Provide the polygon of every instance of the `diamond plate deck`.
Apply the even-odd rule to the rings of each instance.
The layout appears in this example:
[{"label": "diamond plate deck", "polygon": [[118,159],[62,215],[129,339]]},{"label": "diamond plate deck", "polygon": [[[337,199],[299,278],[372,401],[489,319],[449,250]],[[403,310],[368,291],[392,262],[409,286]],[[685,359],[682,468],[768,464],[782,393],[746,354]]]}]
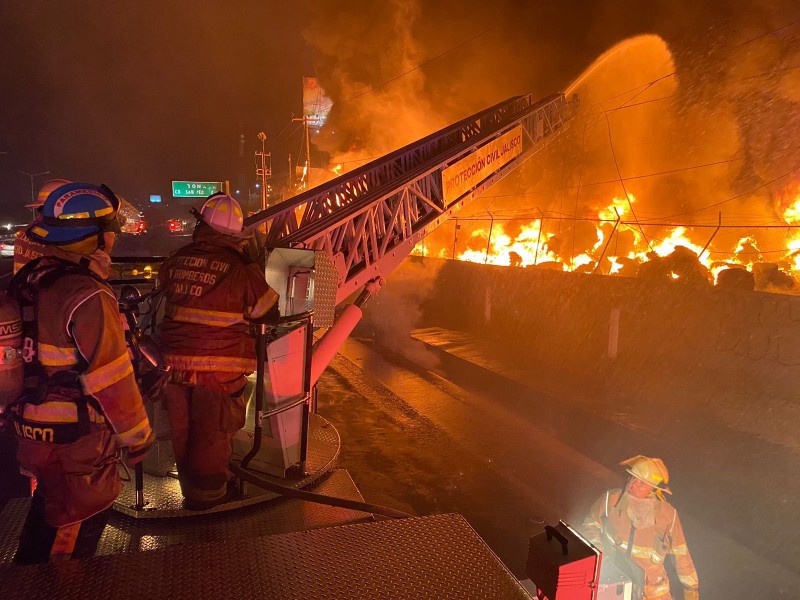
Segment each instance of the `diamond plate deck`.
[{"label": "diamond plate deck", "polygon": [[[112,516],[99,543],[97,555],[106,555],[159,549],[170,545],[191,542],[207,542],[294,532],[372,520],[372,514],[293,499],[279,500],[233,512],[221,513],[189,519],[137,519],[121,515]],[[29,498],[18,498],[10,501],[0,517],[0,565],[10,564],[29,505]],[[346,470],[335,470],[321,480],[312,490],[316,493],[364,502],[360,492]]]},{"label": "diamond plate deck", "polygon": [[522,586],[495,556],[460,515],[450,514],[340,526],[305,532],[214,542],[170,546],[159,550],[29,567],[7,567],[0,571],[0,589],[5,600],[44,598],[92,600],[140,600],[148,598],[168,598],[172,600],[196,600],[200,598],[271,599],[275,600],[312,598],[322,600],[353,599],[500,599],[531,598]]},{"label": "diamond plate deck", "polygon": [[[118,515],[110,521],[101,539],[97,554],[103,555],[159,549],[170,545],[191,542],[209,542],[311,530],[331,526],[372,520],[372,514],[293,499],[285,500],[275,499],[272,503],[248,507],[234,512],[226,512],[186,519],[139,519]],[[312,490],[316,493],[363,502],[362,496],[346,470],[336,470],[327,476]]]},{"label": "diamond plate deck", "polygon": [[0,514],[0,565],[10,564],[17,547],[19,536],[27,514],[30,502],[29,498],[14,498],[9,501],[4,509]]},{"label": "diamond plate deck", "polygon": [[[160,477],[144,474],[144,493],[147,506],[141,511],[135,509],[135,488],[133,482],[127,482],[114,505],[115,510],[127,516],[142,519],[186,517],[197,517],[198,513],[183,509],[183,499],[177,479],[170,477]],[[311,413],[309,424],[309,442],[306,466],[306,476],[301,479],[284,479],[266,475],[261,475],[266,479],[282,485],[298,488],[306,487],[334,468],[338,458],[341,444],[338,432],[327,420],[315,413]],[[277,498],[277,494],[258,489],[254,486],[248,486],[248,495],[243,499],[220,505],[201,514],[212,514],[254,505]]]}]

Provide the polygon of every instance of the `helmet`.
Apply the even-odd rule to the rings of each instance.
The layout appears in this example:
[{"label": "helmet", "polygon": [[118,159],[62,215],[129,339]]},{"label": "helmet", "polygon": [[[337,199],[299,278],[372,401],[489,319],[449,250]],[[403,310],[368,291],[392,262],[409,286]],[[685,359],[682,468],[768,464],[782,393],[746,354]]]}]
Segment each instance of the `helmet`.
[{"label": "helmet", "polygon": [[243,213],[241,207],[237,201],[224,193],[219,192],[214,194],[209,197],[201,209],[200,214],[202,220],[217,232],[228,235],[241,236],[243,232]]},{"label": "helmet", "polygon": [[639,455],[621,462],[620,464],[628,467],[627,472],[633,477],[663,492],[672,493],[667,485],[669,481],[669,473],[663,461],[658,458],[651,458],[641,455]]},{"label": "helmet", "polygon": [[[90,253],[97,247],[103,247],[102,234],[108,231],[120,232],[118,217],[119,201],[112,191],[104,185],[98,186],[85,183],[69,183],[58,187],[50,193],[39,210],[41,215],[28,229],[26,233],[32,239],[43,244],[65,246],[86,240],[96,236],[98,243],[85,253]],[[80,249],[68,248],[70,250],[83,253]],[[92,244],[84,244],[87,248]]]},{"label": "helmet", "polygon": [[72,183],[70,180],[62,179],[53,179],[46,182],[40,189],[35,202],[31,204],[26,205],[26,208],[38,208],[42,206],[49,195],[60,186]]}]

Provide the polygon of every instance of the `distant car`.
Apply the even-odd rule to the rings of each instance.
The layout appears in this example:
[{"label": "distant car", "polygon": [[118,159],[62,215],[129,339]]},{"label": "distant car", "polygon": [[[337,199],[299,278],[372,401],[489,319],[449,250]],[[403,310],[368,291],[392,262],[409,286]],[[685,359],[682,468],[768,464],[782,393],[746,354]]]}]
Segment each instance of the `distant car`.
[{"label": "distant car", "polygon": [[0,240],[0,257],[14,257],[14,252],[15,238],[4,238]]},{"label": "distant car", "polygon": [[141,235],[147,232],[147,228],[146,223],[143,219],[138,219],[134,221],[127,221],[121,228],[122,233],[137,235]]},{"label": "distant car", "polygon": [[189,224],[186,220],[178,219],[172,219],[166,222],[169,233],[179,235],[183,235],[189,232]]}]

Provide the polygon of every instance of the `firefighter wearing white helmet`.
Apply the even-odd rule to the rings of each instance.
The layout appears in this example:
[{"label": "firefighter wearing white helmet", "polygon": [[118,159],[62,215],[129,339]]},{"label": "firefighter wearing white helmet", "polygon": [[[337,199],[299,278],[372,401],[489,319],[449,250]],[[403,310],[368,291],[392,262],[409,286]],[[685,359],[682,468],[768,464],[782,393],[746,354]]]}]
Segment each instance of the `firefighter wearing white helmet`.
[{"label": "firefighter wearing white helmet", "polygon": [[621,462],[629,476],[625,489],[610,489],[594,503],[583,525],[588,539],[603,550],[604,556],[612,561],[632,578],[640,598],[647,600],[669,600],[673,598],[664,561],[669,554],[673,556],[678,578],[683,586],[683,599],[699,600],[698,576],[690,554],[677,511],[666,500],[664,494],[672,494],[668,486],[669,473],[662,459],[639,455]]},{"label": "firefighter wearing white helmet", "polygon": [[[14,253],[13,272],[16,273],[28,262],[43,255],[44,251],[43,245],[30,239],[24,231],[17,234],[14,246]],[[65,179],[54,179],[48,181],[40,188],[35,202],[26,205],[27,208],[40,209],[49,195],[59,187],[73,182]]]},{"label": "firefighter wearing white helmet", "polygon": [[128,465],[141,461],[154,438],[134,376],[119,316],[117,300],[107,282],[111,251],[119,228],[117,220],[118,200],[108,187],[82,183],[68,183],[54,188],[42,205],[39,218],[27,228],[25,235],[42,246],[43,256],[27,263],[15,276],[8,289],[20,306],[23,339],[24,389],[20,398],[9,407],[9,418],[18,443],[17,455],[22,469],[35,477],[38,483],[13,561],[24,564],[93,556],[112,507],[121,489],[118,467],[121,449],[126,451]]},{"label": "firefighter wearing white helmet", "polygon": [[164,360],[172,369],[171,379],[162,394],[171,427],[172,440],[185,507],[190,510],[205,510],[230,499],[233,492],[228,491],[228,466],[233,436],[245,423],[246,399],[244,395],[246,376],[255,370],[255,344],[249,333],[251,322],[275,321],[278,315],[278,296],[267,284],[263,270],[244,253],[243,215],[240,205],[232,197],[219,193],[210,196],[201,209],[192,242],[172,255],[161,267],[159,278],[166,302],[160,333]]}]

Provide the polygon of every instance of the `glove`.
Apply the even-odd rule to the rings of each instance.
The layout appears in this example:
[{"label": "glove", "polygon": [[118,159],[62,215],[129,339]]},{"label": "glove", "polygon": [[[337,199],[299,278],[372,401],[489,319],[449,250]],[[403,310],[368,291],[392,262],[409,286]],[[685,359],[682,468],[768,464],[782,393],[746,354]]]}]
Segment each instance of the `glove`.
[{"label": "glove", "polygon": [[684,589],[683,594],[683,600],[699,600],[699,591],[695,589]]},{"label": "glove", "polygon": [[129,466],[133,466],[143,461],[145,458],[149,449],[155,441],[155,437],[153,432],[149,425],[148,426],[144,440],[127,445],[127,451],[125,454],[125,463]]}]

